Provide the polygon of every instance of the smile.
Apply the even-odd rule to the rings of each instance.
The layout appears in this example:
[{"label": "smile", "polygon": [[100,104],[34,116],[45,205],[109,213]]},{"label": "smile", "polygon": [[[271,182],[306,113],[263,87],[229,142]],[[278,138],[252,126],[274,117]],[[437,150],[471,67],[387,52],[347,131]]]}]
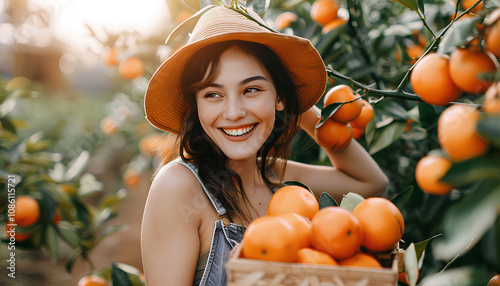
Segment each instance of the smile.
[{"label": "smile", "polygon": [[249,133],[255,128],[256,124],[242,128],[234,129],[227,129],[221,128],[225,134],[236,137],[239,136],[243,136]]}]

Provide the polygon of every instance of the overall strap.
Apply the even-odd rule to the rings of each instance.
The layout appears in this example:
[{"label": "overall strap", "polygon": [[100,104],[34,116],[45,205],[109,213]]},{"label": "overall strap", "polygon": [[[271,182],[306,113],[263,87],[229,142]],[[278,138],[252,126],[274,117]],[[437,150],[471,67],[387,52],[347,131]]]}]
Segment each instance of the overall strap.
[{"label": "overall strap", "polygon": [[224,216],[226,212],[225,208],[222,205],[218,199],[211,194],[204,184],[200,177],[198,173],[198,169],[196,165],[190,162],[185,162],[180,158],[177,159],[172,161],[167,164],[174,164],[176,163],[182,165],[186,167],[195,175],[204,191],[210,200],[212,204],[216,210],[219,216],[220,217]]}]

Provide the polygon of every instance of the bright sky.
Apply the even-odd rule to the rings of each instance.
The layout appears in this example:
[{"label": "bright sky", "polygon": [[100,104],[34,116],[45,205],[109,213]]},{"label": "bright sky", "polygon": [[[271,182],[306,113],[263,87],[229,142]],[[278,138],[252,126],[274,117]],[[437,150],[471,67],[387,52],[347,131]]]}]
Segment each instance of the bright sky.
[{"label": "bright sky", "polygon": [[165,0],[31,0],[29,1],[42,3],[53,2],[57,3],[59,7],[54,20],[54,26],[56,33],[61,39],[70,38],[73,40],[77,37],[88,35],[88,30],[84,24],[88,24],[93,28],[101,32],[104,27],[108,31],[116,33],[122,31],[136,31],[143,35],[150,35],[158,30],[158,28],[165,23],[169,14]]}]

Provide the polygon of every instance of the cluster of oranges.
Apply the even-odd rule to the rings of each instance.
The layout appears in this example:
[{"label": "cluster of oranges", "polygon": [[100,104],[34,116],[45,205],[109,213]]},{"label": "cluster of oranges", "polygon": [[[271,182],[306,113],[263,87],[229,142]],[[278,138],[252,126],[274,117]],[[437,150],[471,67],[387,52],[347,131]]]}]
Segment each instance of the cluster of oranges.
[{"label": "cluster of oranges", "polygon": [[446,105],[455,100],[464,92],[474,95],[478,95],[483,93],[493,84],[493,79],[487,79],[483,76],[489,73],[494,74],[498,69],[498,58],[500,58],[500,8],[491,13],[490,19],[486,21],[484,30],[485,48],[481,47],[479,38],[475,38],[463,47],[457,47],[450,55],[431,53],[423,57],[415,66],[411,75],[410,80],[413,89],[425,102],[436,105]]},{"label": "cluster of oranges", "polygon": [[[438,139],[441,149],[446,154],[435,153],[429,154],[421,159],[417,164],[415,172],[416,181],[420,188],[427,193],[439,195],[447,195],[453,187],[440,181],[451,167],[453,162],[458,162],[478,157],[484,154],[489,148],[489,142],[480,136],[476,130],[477,123],[480,117],[480,112],[473,107],[468,105],[454,104],[443,111],[438,120]],[[500,83],[495,83],[490,89],[485,97],[483,104],[487,114],[500,114]]]},{"label": "cluster of oranges", "polygon": [[402,237],[404,230],[404,222],[402,214],[396,206],[388,200],[380,197],[367,199],[358,204],[352,211],[336,206],[329,206],[319,209],[318,201],[310,191],[300,186],[289,185],[281,188],[273,195],[268,208],[268,214],[251,222],[243,235],[241,257],[262,260],[298,263],[335,265],[382,268],[374,253],[391,251]]},{"label": "cluster of oranges", "polygon": [[140,58],[134,56],[128,57],[120,61],[119,56],[119,49],[110,47],[105,47],[101,55],[101,59],[104,64],[109,67],[118,66],[118,73],[123,79],[131,80],[139,77],[143,74],[144,70],[144,64]]},{"label": "cluster of oranges", "polygon": [[322,34],[326,34],[334,29],[343,25],[349,20],[343,17],[339,17],[338,10],[339,12],[339,5],[337,1],[333,0],[316,0],[313,4],[311,8],[310,13],[311,19],[319,25],[323,26]]},{"label": "cluster of oranges", "polygon": [[359,95],[355,95],[352,89],[346,85],[337,85],[328,91],[324,98],[324,105],[325,107],[335,103],[341,102],[342,104],[338,110],[319,127],[315,129],[315,136],[318,143],[322,146],[329,149],[337,151],[345,149],[350,143],[352,138],[359,139],[364,133],[365,128],[374,116],[374,109],[366,100],[362,99]]}]

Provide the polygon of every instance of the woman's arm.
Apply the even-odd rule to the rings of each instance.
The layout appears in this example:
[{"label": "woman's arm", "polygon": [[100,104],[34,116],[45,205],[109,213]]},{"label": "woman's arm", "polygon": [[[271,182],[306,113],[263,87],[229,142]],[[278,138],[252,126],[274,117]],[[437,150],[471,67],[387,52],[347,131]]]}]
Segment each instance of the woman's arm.
[{"label": "woman's arm", "polygon": [[196,186],[192,182],[192,177],[184,166],[177,165],[164,166],[155,178],[149,192],[143,218],[141,236],[141,243],[143,263],[146,282],[148,286],[165,285],[192,285],[200,248],[198,229],[202,220],[196,212],[185,212],[193,205],[193,191]]},{"label": "woman's arm", "polygon": [[[341,151],[334,151],[323,148],[327,155],[333,167],[327,166],[319,166],[306,164],[290,161],[288,162],[284,179],[287,180],[297,180],[309,186],[315,193],[319,194],[323,192],[327,192],[338,201],[342,200],[342,195],[352,192],[357,193],[365,197],[378,196],[382,194],[388,183],[388,179],[373,159],[359,143],[353,139],[347,148]],[[314,137],[314,129],[320,117],[320,110],[315,106],[302,115],[300,125],[313,139]]]}]

